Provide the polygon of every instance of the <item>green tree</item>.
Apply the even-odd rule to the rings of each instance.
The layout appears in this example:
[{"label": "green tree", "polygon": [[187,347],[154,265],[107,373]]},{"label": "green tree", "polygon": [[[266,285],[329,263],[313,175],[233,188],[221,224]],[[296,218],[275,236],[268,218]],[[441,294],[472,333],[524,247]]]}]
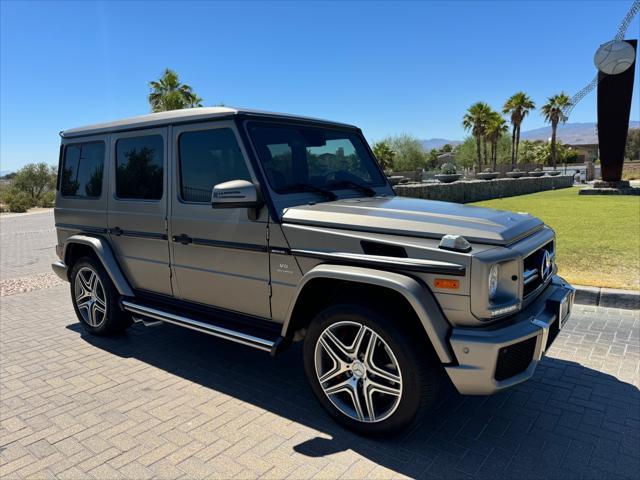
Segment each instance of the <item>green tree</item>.
[{"label": "green tree", "polygon": [[564,123],[569,118],[564,114],[565,109],[571,105],[570,97],[563,92],[561,92],[548,98],[548,101],[541,108],[541,112],[546,122],[551,123],[552,132],[551,141],[551,163],[553,168],[556,169],[557,157],[557,150],[556,141],[557,127],[560,122]]},{"label": "green tree", "polygon": [[394,162],[394,170],[399,171],[417,170],[425,167],[427,158],[426,153],[423,148],[422,143],[414,136],[407,134],[386,137],[383,141],[388,144],[395,153]]},{"label": "green tree", "polygon": [[626,147],[625,152],[625,158],[631,160],[636,160],[640,159],[640,128],[633,129],[629,129],[627,137]]},{"label": "green tree", "polygon": [[40,204],[45,193],[55,189],[56,179],[56,169],[53,167],[43,162],[35,164],[35,163],[26,165],[18,171],[12,181],[12,185],[11,189],[15,191],[24,193],[28,199],[30,206],[35,206]]},{"label": "green tree", "polygon": [[439,152],[438,150],[434,148],[428,153],[427,164],[428,168],[431,170],[435,169],[438,165],[438,158]]},{"label": "green tree", "polygon": [[453,151],[453,147],[449,144],[442,145],[441,152],[451,152]]},{"label": "green tree", "polygon": [[[521,160],[526,163],[531,163],[549,165],[553,165],[552,158],[552,144],[549,142],[544,142],[539,140],[535,141],[530,141],[526,140],[522,142],[521,149]],[[577,156],[577,153],[566,146],[560,141],[556,141],[556,156],[557,162],[563,163],[564,162],[569,163],[574,162]]]},{"label": "green tree", "polygon": [[508,133],[509,129],[506,121],[498,112],[492,111],[489,117],[486,128],[486,140],[491,144],[491,162],[493,171],[497,170],[496,169],[498,150],[498,142],[502,136]]},{"label": "green tree", "polygon": [[510,119],[512,124],[512,143],[511,156],[512,170],[516,167],[518,160],[518,151],[520,139],[521,124],[528,113],[535,108],[535,104],[525,92],[520,91],[511,96],[505,103],[503,107],[503,114],[510,115]]},{"label": "green tree", "polygon": [[195,94],[190,86],[180,82],[178,75],[175,71],[166,68],[161,78],[157,81],[151,81],[149,84],[151,91],[148,96],[148,100],[153,112],[157,112],[182,109],[202,106],[202,99]]},{"label": "green tree", "polygon": [[[492,110],[488,104],[483,102],[478,102],[470,106],[463,118],[463,126],[466,130],[470,130],[476,141],[477,155],[478,171],[482,171],[482,155],[481,151],[482,145],[482,141],[485,136],[486,126]],[[485,144],[485,158],[486,156],[486,142]]]},{"label": "green tree", "polygon": [[387,171],[393,169],[394,163],[395,153],[387,142],[383,141],[379,141],[374,144],[372,148],[374,154],[383,169],[383,170]]}]

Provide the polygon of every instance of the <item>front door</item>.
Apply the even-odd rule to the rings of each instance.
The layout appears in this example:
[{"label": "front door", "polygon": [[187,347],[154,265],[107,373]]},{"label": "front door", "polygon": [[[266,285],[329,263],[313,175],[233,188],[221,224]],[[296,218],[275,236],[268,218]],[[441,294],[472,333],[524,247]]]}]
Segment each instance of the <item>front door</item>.
[{"label": "front door", "polygon": [[159,128],[141,131],[121,133],[113,135],[111,141],[111,175],[108,211],[108,223],[110,239],[119,262],[133,288],[140,290],[167,295],[172,295],[167,224],[168,175],[167,170],[167,128]]},{"label": "front door", "polygon": [[269,279],[269,261],[266,235],[268,216],[267,209],[263,208],[258,220],[249,220],[246,208],[212,209],[211,195],[214,184],[241,179],[255,182],[255,176],[238,139],[234,123],[230,120],[176,127],[172,129],[174,167],[170,222],[172,265],[176,294],[182,299],[258,317],[270,318]]}]

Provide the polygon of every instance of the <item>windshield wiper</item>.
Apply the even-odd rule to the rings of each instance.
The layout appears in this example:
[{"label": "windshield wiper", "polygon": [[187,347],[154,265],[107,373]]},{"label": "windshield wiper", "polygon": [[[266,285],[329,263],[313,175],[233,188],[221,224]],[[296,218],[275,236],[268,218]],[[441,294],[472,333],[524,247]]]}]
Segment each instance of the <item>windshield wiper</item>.
[{"label": "windshield wiper", "polygon": [[371,197],[376,195],[376,191],[374,189],[351,180],[339,180],[331,182],[327,186],[333,188],[350,187],[359,191]]},{"label": "windshield wiper", "polygon": [[290,191],[303,191],[315,193],[321,195],[327,199],[332,201],[337,199],[337,195],[333,192],[329,190],[321,188],[311,184],[299,182],[285,187],[285,190]]}]

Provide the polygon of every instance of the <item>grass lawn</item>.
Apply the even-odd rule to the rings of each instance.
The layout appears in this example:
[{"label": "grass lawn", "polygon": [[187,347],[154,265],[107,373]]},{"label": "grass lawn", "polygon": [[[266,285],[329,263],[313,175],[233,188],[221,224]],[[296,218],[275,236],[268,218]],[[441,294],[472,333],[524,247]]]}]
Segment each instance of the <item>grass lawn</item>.
[{"label": "grass lawn", "polygon": [[585,285],[627,289],[640,289],[640,196],[579,196],[576,188],[563,189],[501,199],[478,202],[473,205],[520,212],[527,212],[538,217],[555,230],[557,235],[557,259],[560,274],[571,283]]}]

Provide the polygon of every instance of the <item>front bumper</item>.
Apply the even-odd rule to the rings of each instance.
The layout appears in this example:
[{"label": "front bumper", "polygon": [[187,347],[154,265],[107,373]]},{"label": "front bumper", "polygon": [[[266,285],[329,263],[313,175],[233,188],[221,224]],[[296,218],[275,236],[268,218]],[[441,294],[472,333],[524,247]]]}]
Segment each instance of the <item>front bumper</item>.
[{"label": "front bumper", "polygon": [[505,322],[482,328],[454,328],[449,340],[458,364],[444,367],[460,394],[485,395],[498,392],[530,378],[543,355],[552,343],[568,318],[573,306],[575,290],[559,276],[554,276],[551,283],[540,296],[523,310]]}]

